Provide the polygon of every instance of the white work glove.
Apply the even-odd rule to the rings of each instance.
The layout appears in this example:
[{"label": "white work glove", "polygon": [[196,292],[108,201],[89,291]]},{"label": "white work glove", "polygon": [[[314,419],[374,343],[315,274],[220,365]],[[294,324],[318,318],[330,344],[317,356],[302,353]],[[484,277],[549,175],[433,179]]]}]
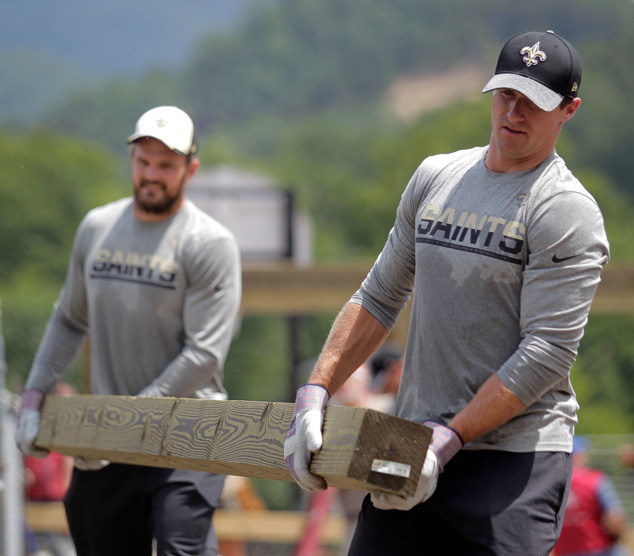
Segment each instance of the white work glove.
[{"label": "white work glove", "polygon": [[83,456],[76,456],[74,459],[74,466],[78,469],[85,471],[96,471],[102,469],[110,463],[108,460],[96,460],[84,458]]},{"label": "white work glove", "polygon": [[427,421],[423,423],[433,429],[433,435],[423,464],[416,491],[413,496],[405,497],[380,491],[371,492],[371,500],[375,507],[384,510],[399,510],[406,511],[429,499],[435,491],[439,475],[449,461],[464,445],[461,437],[454,429],[434,421]]},{"label": "white work glove", "polygon": [[146,387],[137,394],[137,397],[153,397],[160,398],[164,397],[159,387],[155,384],[151,384]]},{"label": "white work glove", "polygon": [[325,408],[329,399],[329,393],[324,387],[313,384],[305,384],[297,390],[293,419],[284,444],[284,457],[288,468],[300,487],[306,490],[324,490],[327,486],[325,479],[319,476],[310,473],[309,467],[312,454],[320,450],[323,444],[323,438],[321,429],[323,424]]},{"label": "white work glove", "polygon": [[18,415],[15,436],[16,442],[22,453],[28,456],[42,458],[47,456],[49,451],[42,448],[37,448],[34,444],[39,432],[41,415],[40,410],[44,397],[44,393],[35,389],[26,389],[21,396],[21,407]]}]

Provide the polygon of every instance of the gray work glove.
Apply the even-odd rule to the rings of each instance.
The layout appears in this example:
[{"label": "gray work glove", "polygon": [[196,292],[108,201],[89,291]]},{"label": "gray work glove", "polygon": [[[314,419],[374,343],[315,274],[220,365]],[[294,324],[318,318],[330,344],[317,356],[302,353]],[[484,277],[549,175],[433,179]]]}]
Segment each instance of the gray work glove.
[{"label": "gray work glove", "polygon": [[297,390],[293,420],[284,444],[284,457],[288,468],[300,487],[306,490],[323,490],[327,487],[325,479],[309,472],[309,467],[312,454],[320,450],[323,444],[322,427],[325,409],[329,398],[329,393],[324,387],[313,384],[305,384]]},{"label": "gray work glove", "polygon": [[15,436],[16,442],[22,453],[28,456],[42,458],[47,456],[49,451],[45,449],[36,447],[34,444],[39,432],[41,416],[40,410],[44,397],[44,393],[35,389],[26,389],[21,396],[21,407],[18,415]]},{"label": "gray work glove", "polygon": [[416,492],[412,496],[406,497],[380,491],[371,492],[371,500],[375,507],[384,510],[399,510],[406,511],[429,499],[435,491],[439,475],[449,461],[464,445],[461,436],[452,428],[434,421],[427,421],[423,423],[432,428],[433,432],[432,440],[428,448],[419,479]]}]

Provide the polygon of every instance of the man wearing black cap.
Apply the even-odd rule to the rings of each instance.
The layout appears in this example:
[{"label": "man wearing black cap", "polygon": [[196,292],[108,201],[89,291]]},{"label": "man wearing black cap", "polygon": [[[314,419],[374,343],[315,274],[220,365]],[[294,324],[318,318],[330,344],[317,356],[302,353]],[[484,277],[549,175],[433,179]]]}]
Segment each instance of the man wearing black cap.
[{"label": "man wearing black cap", "polygon": [[[226,399],[221,370],[231,342],[240,301],[241,281],[239,249],[232,234],[185,198],[185,186],[198,168],[193,122],[185,112],[174,106],[159,106],[141,115],[129,140],[134,195],[92,210],[83,220],[76,235],[66,280],[35,358],[23,393],[16,438],[23,453],[39,457],[46,453],[33,444],[38,433],[42,400],[62,377],[86,339],[90,337],[90,393],[101,395],[163,396]],[[212,519],[225,480],[223,475],[118,464],[77,458],[65,504],[69,526],[79,556],[151,556],[153,541],[160,556],[210,556],[218,554]]]},{"label": "man wearing black cap", "polygon": [[572,441],[578,407],[569,377],[603,265],[609,260],[609,249],[600,208],[554,150],[562,125],[574,115],[580,104],[581,63],[574,47],[552,32],[527,32],[510,39],[502,49],[494,76],[484,88],[492,94],[492,131],[489,145],[427,158],[416,171],[401,198],[394,225],[383,250],[362,285],[339,314],[307,384],[298,389],[293,422],[285,444],[286,463],[300,485],[308,490],[325,488],[325,479],[309,472],[310,456],[322,446],[321,426],[326,403],[348,377],[383,342],[412,293],[412,313],[396,410],[398,416],[427,424],[434,431],[415,495],[408,498],[378,491],[366,496],[349,554],[354,556],[393,555],[548,555],[559,533],[570,481]]}]

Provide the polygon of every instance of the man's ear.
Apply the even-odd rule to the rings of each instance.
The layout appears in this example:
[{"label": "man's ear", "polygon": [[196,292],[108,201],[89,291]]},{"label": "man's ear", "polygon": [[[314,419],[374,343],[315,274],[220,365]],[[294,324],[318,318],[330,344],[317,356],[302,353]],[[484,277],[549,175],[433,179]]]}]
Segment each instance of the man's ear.
[{"label": "man's ear", "polygon": [[575,113],[579,107],[581,103],[581,99],[577,97],[571,100],[571,102],[567,103],[563,110],[564,122],[570,119]]},{"label": "man's ear", "polygon": [[189,162],[188,164],[187,171],[187,180],[191,179],[199,168],[200,162],[198,158],[192,157]]}]

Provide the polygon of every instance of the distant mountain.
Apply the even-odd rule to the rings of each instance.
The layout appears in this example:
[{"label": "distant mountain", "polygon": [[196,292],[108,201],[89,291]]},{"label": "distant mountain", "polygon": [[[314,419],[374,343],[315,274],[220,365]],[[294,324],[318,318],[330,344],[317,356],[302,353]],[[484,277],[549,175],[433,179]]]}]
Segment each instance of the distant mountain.
[{"label": "distant mountain", "polygon": [[90,86],[97,86],[100,81],[68,62],[44,52],[24,51],[0,51],[0,81],[3,85],[0,89],[0,118],[3,124],[30,124],[38,121],[52,103],[62,102],[71,87],[84,89]]},{"label": "distant mountain", "polygon": [[0,6],[0,81],[3,85],[0,91],[0,120],[5,124],[29,124],[37,121],[44,112],[71,91],[97,87],[112,79],[134,79],[154,69],[166,71],[187,65],[197,42],[216,33],[228,30],[245,16],[248,11],[257,6],[270,4],[276,0],[184,0],[178,3],[171,0],[155,0],[151,2],[130,2],[126,0],[66,0],[59,2],[44,0],[29,0],[25,2],[3,2]]},{"label": "distant mountain", "polygon": [[184,0],[178,3],[171,0],[154,0],[150,2],[131,2],[127,0],[65,0],[59,3],[46,0],[29,0],[25,2],[2,2],[0,9],[0,52],[17,52],[27,50],[53,56],[95,75],[132,73],[146,70],[151,66],[172,67],[185,61],[195,43],[210,33],[226,29],[238,21],[251,6],[270,2],[266,0]]}]

